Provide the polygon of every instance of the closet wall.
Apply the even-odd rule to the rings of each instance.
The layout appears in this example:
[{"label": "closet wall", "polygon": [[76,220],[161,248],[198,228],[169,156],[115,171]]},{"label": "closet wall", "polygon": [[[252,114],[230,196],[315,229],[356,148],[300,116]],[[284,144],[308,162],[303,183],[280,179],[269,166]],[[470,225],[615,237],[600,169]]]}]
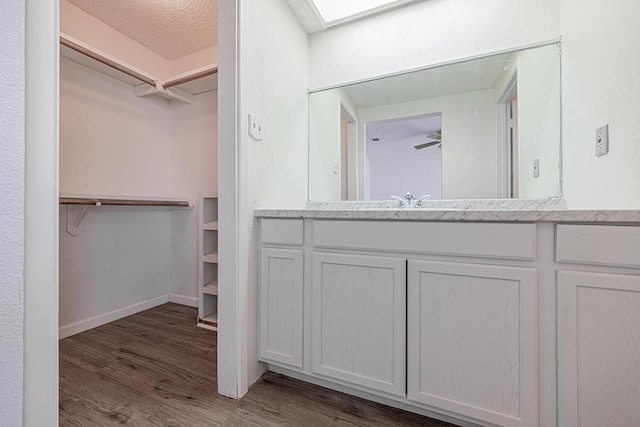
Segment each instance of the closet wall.
[{"label": "closet wall", "polygon": [[[168,301],[197,306],[197,214],[200,195],[215,193],[217,188],[217,90],[196,95],[194,104],[171,109],[135,95],[133,86],[61,57],[60,93],[60,192],[69,194],[190,199],[196,206],[193,210],[137,207],[92,207],[84,219],[84,231],[76,237],[66,233],[67,206],[60,207],[60,336],[64,337],[115,319]],[[164,79],[217,61],[215,47],[172,61],[165,59],[63,0],[61,4],[61,31],[160,79]]]}]

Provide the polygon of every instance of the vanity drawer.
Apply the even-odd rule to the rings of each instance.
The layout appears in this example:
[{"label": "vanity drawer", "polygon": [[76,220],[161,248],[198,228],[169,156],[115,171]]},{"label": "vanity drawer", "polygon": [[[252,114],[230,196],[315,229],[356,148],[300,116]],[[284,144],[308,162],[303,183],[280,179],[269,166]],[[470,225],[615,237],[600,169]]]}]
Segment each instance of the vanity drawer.
[{"label": "vanity drawer", "polygon": [[556,230],[556,261],[585,264],[631,267],[640,267],[640,227],[634,226],[622,226],[570,225],[559,224]]},{"label": "vanity drawer", "polygon": [[261,220],[261,243],[266,244],[300,245],[303,245],[304,241],[303,234],[303,219],[271,219],[265,218]]},{"label": "vanity drawer", "polygon": [[532,224],[417,222],[371,221],[333,221],[315,220],[313,224],[313,246],[328,248],[362,249],[476,257],[527,260],[536,260],[536,225]]}]

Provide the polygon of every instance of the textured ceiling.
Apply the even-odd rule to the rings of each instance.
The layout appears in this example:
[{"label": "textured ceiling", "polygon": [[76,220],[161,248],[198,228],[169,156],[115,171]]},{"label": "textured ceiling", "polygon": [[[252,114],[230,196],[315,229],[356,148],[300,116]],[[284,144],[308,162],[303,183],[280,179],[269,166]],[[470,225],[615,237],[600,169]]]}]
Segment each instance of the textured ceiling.
[{"label": "textured ceiling", "polygon": [[167,59],[172,60],[218,44],[217,26],[218,10],[216,0],[69,0],[69,2],[146,47]]}]

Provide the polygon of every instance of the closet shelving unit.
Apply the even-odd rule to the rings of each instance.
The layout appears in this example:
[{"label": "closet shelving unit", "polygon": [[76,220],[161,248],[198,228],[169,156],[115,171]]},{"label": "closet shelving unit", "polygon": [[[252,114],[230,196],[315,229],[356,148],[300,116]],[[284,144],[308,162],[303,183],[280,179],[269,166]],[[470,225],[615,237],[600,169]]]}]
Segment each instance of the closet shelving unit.
[{"label": "closet shelving unit", "polygon": [[156,207],[172,209],[193,209],[193,205],[191,201],[184,199],[175,199],[125,198],[101,196],[92,196],[60,195],[58,204],[67,206],[66,219],[66,231],[73,236],[81,234],[83,230],[83,222],[86,215],[91,208],[105,206],[136,207]]},{"label": "closet shelving unit", "polygon": [[58,202],[62,205],[104,206],[144,206],[157,207],[180,208],[192,208],[193,206],[189,200],[177,199],[164,200],[156,199],[149,199],[117,198],[95,197],[67,196],[61,196]]},{"label": "closet shelving unit", "polygon": [[127,83],[133,86],[136,95],[169,108],[173,108],[194,103],[194,97],[198,94],[217,89],[217,76],[218,68],[217,63],[207,65],[172,77],[163,81],[116,58],[66,34],[60,33],[61,56]]},{"label": "closet shelving unit", "polygon": [[[168,108],[173,108],[194,103],[194,96],[217,89],[217,79],[218,67],[216,62],[172,77],[163,81],[112,56],[66,34],[60,33],[60,53],[63,57],[131,85],[136,95]],[[218,198],[214,195],[200,198],[199,228],[198,291],[199,297],[198,326],[209,329],[217,330],[218,260]],[[67,230],[72,236],[82,232],[82,221],[85,215],[92,206],[116,205],[121,206],[163,206],[170,209],[193,208],[192,204],[187,200],[159,200],[100,198],[87,196],[73,197],[60,197],[60,204],[68,205],[67,222]]]},{"label": "closet shelving unit", "polygon": [[218,295],[218,198],[214,195],[202,197],[200,203],[199,228],[199,254],[200,258],[198,279],[199,283],[199,297],[198,326],[209,329],[217,330],[218,322],[218,304],[217,306]]}]

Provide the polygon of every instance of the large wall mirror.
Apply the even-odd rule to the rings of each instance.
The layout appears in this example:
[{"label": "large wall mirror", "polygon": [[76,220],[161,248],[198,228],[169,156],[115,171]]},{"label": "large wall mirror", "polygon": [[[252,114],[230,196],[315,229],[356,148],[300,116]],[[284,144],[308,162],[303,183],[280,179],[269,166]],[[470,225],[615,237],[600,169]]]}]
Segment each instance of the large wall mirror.
[{"label": "large wall mirror", "polygon": [[417,197],[428,194],[434,199],[537,198],[561,196],[561,133],[560,46],[555,44],[497,54],[314,92],[309,94],[309,201],[343,200],[381,200],[411,192]]}]

